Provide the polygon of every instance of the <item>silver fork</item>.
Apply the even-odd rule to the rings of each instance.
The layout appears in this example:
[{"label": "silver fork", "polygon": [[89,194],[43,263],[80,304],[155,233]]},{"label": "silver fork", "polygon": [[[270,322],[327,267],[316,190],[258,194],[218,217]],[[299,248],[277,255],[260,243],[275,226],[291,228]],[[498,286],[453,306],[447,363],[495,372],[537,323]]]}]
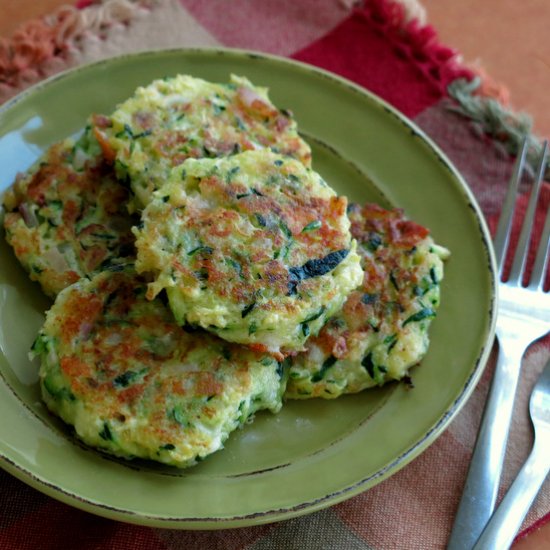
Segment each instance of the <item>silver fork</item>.
[{"label": "silver fork", "polygon": [[550,361],[548,361],[532,392],[529,404],[529,410],[535,433],[535,437],[532,451],[494,514],[487,525],[473,550],[500,550],[510,546],[550,469]]},{"label": "silver fork", "polygon": [[548,146],[545,142],[521,231],[510,274],[507,280],[503,281],[503,267],[510,234],[517,191],[523,170],[527,151],[527,140],[525,140],[517,159],[503,208],[494,244],[499,270],[499,302],[496,327],[496,332],[499,344],[499,356],[478,434],[463,493],[448,544],[448,550],[471,550],[481,534],[493,512],[497,495],[522,358],[525,351],[531,343],[548,333],[550,329],[550,295],[542,289],[548,260],[548,243],[550,235],[550,216],[547,216],[528,287],[524,287],[522,283],[539,192],[545,169]]}]

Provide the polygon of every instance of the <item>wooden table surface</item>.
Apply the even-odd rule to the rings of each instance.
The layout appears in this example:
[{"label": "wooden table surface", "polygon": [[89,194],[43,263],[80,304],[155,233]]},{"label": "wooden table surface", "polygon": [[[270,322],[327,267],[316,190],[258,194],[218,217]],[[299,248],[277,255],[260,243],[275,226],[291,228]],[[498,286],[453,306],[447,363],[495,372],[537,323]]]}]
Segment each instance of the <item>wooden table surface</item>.
[{"label": "wooden table surface", "polygon": [[[508,88],[510,99],[510,105],[513,110],[526,112],[533,116],[535,133],[542,137],[550,137],[550,111],[548,107],[547,92],[550,88],[550,33],[547,28],[550,17],[550,2],[546,0],[484,0],[420,0],[427,12],[428,20],[438,31],[441,42],[455,48],[462,53],[465,61],[478,63],[495,81]],[[57,7],[67,3],[61,0],[0,0],[0,37],[8,37],[24,21],[50,13]],[[543,528],[533,533],[514,546],[514,550],[535,550],[550,549],[550,523]]]}]

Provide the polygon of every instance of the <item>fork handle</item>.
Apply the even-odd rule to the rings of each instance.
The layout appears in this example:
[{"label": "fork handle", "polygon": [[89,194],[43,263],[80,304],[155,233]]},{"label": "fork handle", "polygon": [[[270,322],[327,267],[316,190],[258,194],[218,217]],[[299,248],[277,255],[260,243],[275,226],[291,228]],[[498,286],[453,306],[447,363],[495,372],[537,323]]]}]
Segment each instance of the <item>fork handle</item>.
[{"label": "fork handle", "polygon": [[529,509],[540,489],[550,469],[550,462],[548,458],[549,447],[548,441],[536,440],[531,453],[508,491],[480,537],[473,550],[499,550],[507,548],[511,545]]},{"label": "fork handle", "polygon": [[[495,506],[503,463],[522,357],[526,347],[517,342],[503,339],[499,351],[498,359],[469,468],[465,486],[448,544],[447,550],[471,550],[488,522]],[[504,349],[503,345],[509,345],[509,349]]]}]

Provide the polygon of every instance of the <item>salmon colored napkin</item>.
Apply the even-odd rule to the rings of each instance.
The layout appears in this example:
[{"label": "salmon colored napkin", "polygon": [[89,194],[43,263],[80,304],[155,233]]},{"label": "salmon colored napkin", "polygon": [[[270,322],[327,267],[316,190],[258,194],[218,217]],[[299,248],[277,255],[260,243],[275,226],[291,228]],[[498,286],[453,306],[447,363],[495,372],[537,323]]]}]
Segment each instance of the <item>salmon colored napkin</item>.
[{"label": "salmon colored napkin", "polygon": [[[499,87],[464,64],[456,52],[440,44],[433,28],[425,24],[425,12],[416,1],[285,0],[259,2],[252,0],[111,0],[64,7],[48,17],[25,25],[9,39],[0,39],[0,103],[27,86],[61,70],[90,61],[132,51],[185,46],[224,46],[252,49],[291,57],[335,72],[378,94],[416,122],[451,158],[473,190],[494,232],[517,144],[530,127],[525,119],[510,112],[499,101]],[[445,433],[419,457],[395,475],[370,490],[337,505],[303,517],[269,525],[213,532],[164,530],[135,526],[105,519],[69,507],[39,493],[0,470],[0,549],[181,549],[196,548],[228,550],[309,549],[420,549],[443,548],[449,535],[466,474],[494,364],[493,356],[472,397]],[[501,491],[505,491],[529,452],[532,438],[527,412],[528,394],[550,354],[550,341],[546,339],[532,347],[525,356]],[[521,536],[550,520],[550,482],[546,483],[525,521]],[[542,199],[548,204],[550,191],[546,183]],[[533,151],[539,145],[532,139]]]}]

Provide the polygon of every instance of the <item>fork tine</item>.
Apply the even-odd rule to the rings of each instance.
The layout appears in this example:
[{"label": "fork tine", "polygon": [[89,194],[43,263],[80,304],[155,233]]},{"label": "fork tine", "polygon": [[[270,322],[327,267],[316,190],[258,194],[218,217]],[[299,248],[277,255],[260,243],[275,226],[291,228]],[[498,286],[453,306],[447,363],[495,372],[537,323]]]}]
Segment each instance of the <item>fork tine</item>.
[{"label": "fork tine", "polygon": [[526,136],[523,141],[521,148],[516,158],[513,173],[511,177],[501,213],[496,234],[494,240],[494,246],[498,268],[501,277],[504,264],[505,253],[507,248],[515,208],[517,192],[524,166],[528,147],[528,137]]},{"label": "fork tine", "polygon": [[516,281],[518,285],[521,286],[523,274],[529,249],[530,238],[540,189],[544,174],[548,145],[547,140],[544,143],[540,161],[537,171],[537,175],[535,184],[532,189],[527,209],[521,230],[509,278],[510,283]]},{"label": "fork tine", "polygon": [[546,270],[548,264],[550,248],[549,249],[550,241],[550,209],[547,211],[545,223],[538,249],[530,281],[528,288],[532,290],[542,290],[544,285]]}]

